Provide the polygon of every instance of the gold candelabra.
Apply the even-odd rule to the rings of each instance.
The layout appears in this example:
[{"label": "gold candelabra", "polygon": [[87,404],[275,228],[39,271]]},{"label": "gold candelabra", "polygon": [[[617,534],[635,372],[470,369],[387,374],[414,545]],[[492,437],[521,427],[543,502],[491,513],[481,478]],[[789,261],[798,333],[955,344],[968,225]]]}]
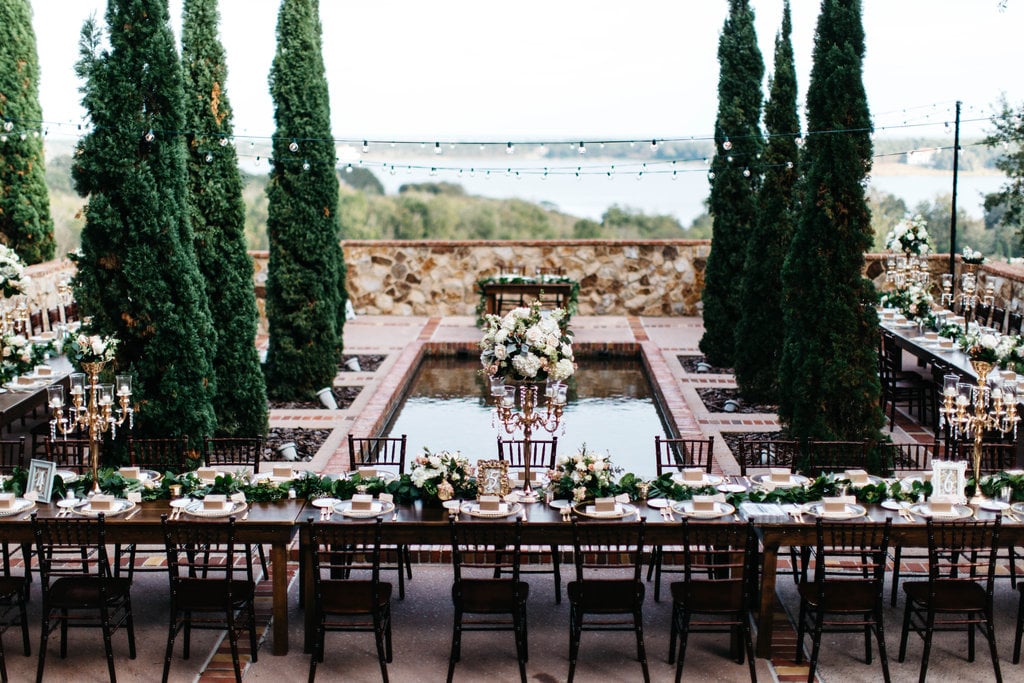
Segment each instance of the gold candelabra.
[{"label": "gold candelabra", "polygon": [[116,375],[116,394],[114,384],[100,384],[99,375],[109,361],[80,363],[85,373],[71,373],[70,378],[70,405],[65,402],[63,385],[53,385],[48,388],[48,404],[52,412],[51,425],[51,438],[56,438],[57,434],[64,436],[77,431],[87,433],[89,439],[93,494],[100,491],[98,474],[99,462],[100,440],[103,434],[109,431],[116,436],[116,429],[128,420],[129,429],[133,428],[133,410],[131,406],[131,377],[127,375]]},{"label": "gold candelabra", "polygon": [[[524,464],[524,482],[521,500],[529,503],[537,500],[531,485],[532,434],[535,429],[543,429],[550,433],[556,431],[560,425],[563,409],[567,401],[567,386],[562,382],[548,380],[545,389],[546,406],[544,411],[539,411],[538,394],[538,385],[530,383],[507,385],[502,377],[491,377],[491,395],[496,401],[496,414],[506,433],[511,434],[522,431],[522,449]],[[516,401],[518,393],[520,411],[516,412]]]},{"label": "gold candelabra", "polygon": [[977,385],[961,382],[958,375],[946,375],[944,379],[942,415],[948,423],[955,436],[973,437],[972,467],[975,484],[975,493],[970,502],[977,505],[986,499],[981,488],[981,467],[984,432],[997,431],[1003,434],[1012,433],[1016,436],[1017,424],[1021,418],[1017,415],[1015,385],[1008,382],[989,389],[988,377],[994,367],[994,363],[971,359],[971,364],[977,374]]}]

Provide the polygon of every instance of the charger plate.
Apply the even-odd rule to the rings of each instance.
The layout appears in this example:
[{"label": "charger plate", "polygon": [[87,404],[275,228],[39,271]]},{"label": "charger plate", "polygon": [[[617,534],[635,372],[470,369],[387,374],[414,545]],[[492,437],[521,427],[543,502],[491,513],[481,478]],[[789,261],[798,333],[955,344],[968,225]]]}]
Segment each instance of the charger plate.
[{"label": "charger plate", "polygon": [[238,501],[227,501],[232,504],[221,510],[206,510],[204,507],[204,501],[200,499],[190,500],[190,501],[183,506],[183,511],[187,514],[198,517],[209,518],[215,518],[231,516],[242,512],[247,509],[247,503]]},{"label": "charger plate", "polygon": [[846,520],[859,518],[866,514],[866,507],[855,503],[845,503],[845,512],[825,512],[823,502],[814,502],[804,506],[804,511],[808,514],[828,520]]},{"label": "charger plate", "polygon": [[685,500],[674,503],[671,508],[684,516],[703,519],[712,519],[730,515],[735,512],[734,506],[728,503],[720,501],[714,502],[715,510],[709,511],[698,511],[693,509],[693,500]]},{"label": "charger plate", "polygon": [[617,510],[609,513],[599,513],[594,510],[594,503],[591,501],[578,504],[572,507],[576,513],[589,518],[606,519],[620,519],[637,513],[637,506],[627,503],[617,503]]},{"label": "charger plate", "polygon": [[372,518],[392,512],[395,508],[395,503],[374,501],[372,510],[353,510],[351,507],[351,500],[344,500],[334,506],[335,511],[347,517],[358,518]]},{"label": "charger plate", "polygon": [[111,510],[93,510],[91,501],[85,505],[80,507],[72,508],[74,513],[88,517],[97,517],[101,513],[108,517],[112,517],[124,514],[134,508],[136,504],[125,499],[118,499],[111,501]]},{"label": "charger plate", "polygon": [[506,503],[506,507],[504,511],[489,511],[481,510],[479,502],[474,501],[463,503],[459,511],[470,516],[485,518],[501,518],[518,515],[520,514],[523,508],[522,504],[518,502],[510,504]]},{"label": "charger plate", "polygon": [[923,517],[930,516],[937,519],[967,519],[973,517],[973,511],[969,506],[957,504],[952,506],[952,511],[947,514],[933,514],[928,503],[918,503],[910,506],[909,509],[913,514]]},{"label": "charger plate", "polygon": [[33,501],[23,498],[15,498],[11,508],[0,510],[0,517],[16,515],[27,511],[35,507],[35,503]]}]

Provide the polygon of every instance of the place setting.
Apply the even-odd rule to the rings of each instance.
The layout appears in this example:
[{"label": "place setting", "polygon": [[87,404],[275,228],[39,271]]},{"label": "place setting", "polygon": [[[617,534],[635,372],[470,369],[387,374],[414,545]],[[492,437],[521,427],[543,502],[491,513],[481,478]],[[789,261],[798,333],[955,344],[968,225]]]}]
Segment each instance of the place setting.
[{"label": "place setting", "polygon": [[751,482],[758,487],[770,490],[777,488],[791,488],[803,486],[809,483],[809,478],[803,475],[795,473],[787,468],[770,468],[769,472],[765,473],[761,473],[750,476]]},{"label": "place setting", "polygon": [[830,520],[848,520],[857,519],[866,515],[867,511],[863,505],[856,503],[852,496],[840,496],[838,497],[826,497],[821,500],[806,504],[802,506],[803,512],[815,517]]},{"label": "place setting", "polygon": [[22,497],[18,497],[13,493],[5,492],[0,494],[0,517],[14,516],[32,510],[35,506],[35,501]]},{"label": "place setting", "polygon": [[639,516],[639,507],[629,502],[628,494],[621,494],[615,497],[603,497],[577,503],[572,506],[572,511],[584,517],[600,519],[622,519],[634,515]]},{"label": "place setting", "polygon": [[364,493],[356,493],[348,500],[341,500],[329,506],[325,505],[321,508],[322,519],[330,519],[335,511],[345,517],[358,518],[372,518],[391,513],[396,509],[391,494],[382,493],[375,499],[373,495]]},{"label": "place setting", "polygon": [[717,487],[725,483],[725,477],[707,472],[703,469],[699,468],[685,468],[681,472],[677,472],[672,475],[672,479],[675,483],[692,488],[698,488],[708,486]]},{"label": "place setting", "polygon": [[226,517],[247,511],[248,507],[243,494],[235,494],[230,497],[224,494],[209,494],[202,498],[180,498],[169,501],[172,509],[171,519],[179,519],[183,514],[203,518],[213,518]]},{"label": "place setting", "polygon": [[726,501],[723,494],[715,495],[694,495],[692,499],[673,503],[669,508],[684,516],[699,519],[712,519],[729,516],[735,513],[735,507]]}]

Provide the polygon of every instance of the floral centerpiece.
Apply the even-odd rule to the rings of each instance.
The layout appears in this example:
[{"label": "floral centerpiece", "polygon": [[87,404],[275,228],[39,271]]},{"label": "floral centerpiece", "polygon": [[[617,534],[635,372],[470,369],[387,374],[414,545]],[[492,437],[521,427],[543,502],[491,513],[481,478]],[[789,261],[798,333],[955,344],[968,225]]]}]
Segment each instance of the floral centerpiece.
[{"label": "floral centerpiece", "polygon": [[961,256],[962,262],[969,265],[981,265],[984,261],[984,255],[979,251],[974,251],[970,246],[965,246],[962,251]]},{"label": "floral centerpiece", "polygon": [[551,472],[550,485],[555,498],[580,502],[586,499],[609,496],[613,494],[613,476],[620,470],[612,465],[610,455],[597,453],[588,450],[584,443],[578,452],[570,456],[560,455],[556,458],[555,469]]},{"label": "floral centerpiece", "polygon": [[491,315],[485,316],[485,330],[480,345],[482,350],[480,358],[484,372],[490,376],[503,378],[507,381],[543,382],[548,379],[563,381],[573,375],[576,369],[572,346],[572,335],[568,328],[566,311],[562,309],[542,311],[538,302],[534,302],[530,307],[515,308],[502,317]]},{"label": "floral centerpiece", "polygon": [[28,280],[24,273],[24,264],[16,252],[5,245],[0,244],[0,292],[5,297],[10,297],[23,293]]},{"label": "floral centerpiece", "polygon": [[959,348],[968,356],[971,361],[998,365],[1011,358],[1015,352],[1018,342],[1017,338],[982,331],[974,325],[967,332],[958,339]]},{"label": "floral centerpiece", "polygon": [[925,256],[930,252],[929,236],[927,230],[927,222],[919,213],[912,217],[900,220],[887,235],[885,240],[886,248],[894,252],[902,252],[908,256],[912,255]]},{"label": "floral centerpiece", "polygon": [[69,359],[78,367],[82,367],[82,363],[107,363],[116,357],[117,346],[120,340],[112,336],[92,335],[84,334],[69,336],[65,344],[65,352]]},{"label": "floral centerpiece", "polygon": [[461,456],[460,452],[440,451],[434,454],[425,448],[424,453],[413,460],[413,465],[409,476],[412,484],[420,493],[420,499],[446,501],[454,498],[472,498],[476,496],[476,482],[468,459]]},{"label": "floral centerpiece", "polygon": [[24,335],[7,333],[0,336],[0,381],[7,382],[17,376],[32,372],[37,364],[41,363],[45,358],[45,352],[37,351],[36,347]]},{"label": "floral centerpiece", "polygon": [[882,306],[894,308],[898,310],[909,319],[916,319],[927,320],[932,314],[932,306],[934,299],[927,289],[918,284],[914,283],[905,287],[887,292],[881,296],[880,302]]}]

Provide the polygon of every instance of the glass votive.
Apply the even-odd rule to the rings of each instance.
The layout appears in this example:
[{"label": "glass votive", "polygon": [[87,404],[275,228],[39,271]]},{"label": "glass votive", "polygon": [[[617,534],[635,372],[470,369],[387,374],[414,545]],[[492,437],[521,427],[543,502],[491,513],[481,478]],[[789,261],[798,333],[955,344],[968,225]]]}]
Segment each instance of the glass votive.
[{"label": "glass votive", "polygon": [[556,392],[554,397],[554,401],[556,405],[563,405],[567,403],[567,386],[563,383],[559,383],[556,389]]},{"label": "glass votive", "polygon": [[131,396],[131,375],[117,375],[116,378],[117,396]]},{"label": "glass votive", "polygon": [[503,407],[509,408],[515,405],[516,391],[516,386],[506,386],[504,389],[504,394],[501,398],[501,403]]},{"label": "glass votive", "polygon": [[504,379],[499,376],[493,376],[489,378],[490,380],[490,395],[493,397],[500,397],[504,395],[505,389]]},{"label": "glass votive", "polygon": [[181,484],[173,484],[169,486],[169,490],[171,497],[177,498],[181,496],[182,488]]},{"label": "glass votive", "polygon": [[48,396],[48,404],[50,408],[59,409],[63,407],[64,401],[64,393],[63,386],[59,385],[52,385],[47,388]]},{"label": "glass votive", "polygon": [[113,384],[99,384],[98,404],[103,405],[109,405],[113,404],[114,388]]}]

